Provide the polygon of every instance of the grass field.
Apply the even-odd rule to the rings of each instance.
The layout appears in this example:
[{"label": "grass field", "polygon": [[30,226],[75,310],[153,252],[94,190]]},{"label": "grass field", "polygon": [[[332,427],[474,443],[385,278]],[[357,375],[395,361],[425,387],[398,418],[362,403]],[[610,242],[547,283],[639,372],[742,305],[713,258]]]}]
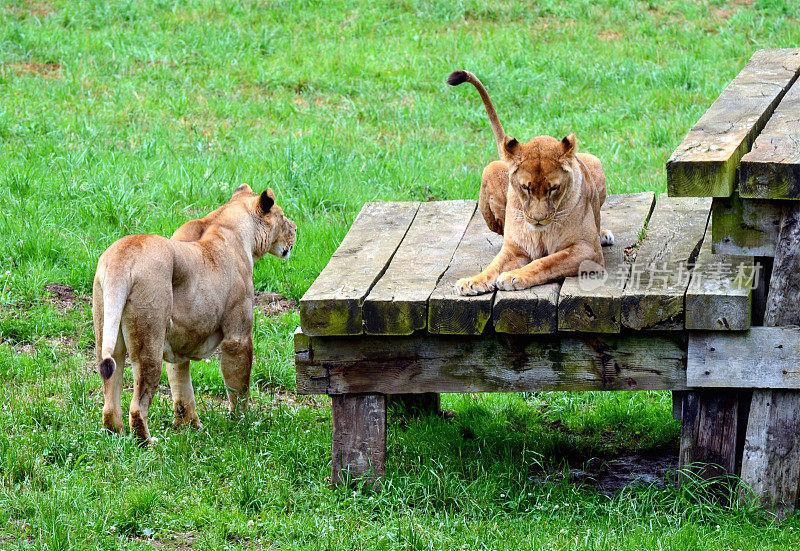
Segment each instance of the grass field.
[{"label": "grass field", "polygon": [[[295,395],[291,337],[298,314],[257,315],[252,410],[243,421],[232,421],[223,409],[224,388],[216,360],[193,365],[203,430],[173,431],[169,397],[159,396],[151,413],[151,429],[160,442],[149,450],[100,431],[100,378],[94,370],[88,296],[97,257],[115,239],[130,233],[170,234],[179,225],[220,205],[239,182],[276,189],[278,201],[298,224],[298,242],[291,260],[264,259],[256,268],[255,288],[299,299],[331,255],[364,201],[475,198],[482,167],[496,156],[486,117],[474,90],[448,88],[443,80],[452,69],[469,68],[486,83],[508,132],[520,139],[577,132],[582,149],[602,157],[612,193],[665,189],[663,164],[680,139],[758,47],[800,46],[800,27],[795,0],[685,1],[604,0],[335,2],[307,1],[131,1],[110,3],[95,1],[4,1],[0,18],[0,548],[409,549],[720,549],[788,549],[800,546],[800,517],[775,526],[755,507],[714,505],[700,482],[678,488],[631,487],[609,497],[564,475],[571,469],[623,453],[647,457],[675,453],[678,431],[667,393],[613,393],[447,396],[444,406],[457,412],[454,420],[410,419],[396,411],[390,424],[388,476],[382,493],[330,487],[330,401]],[[44,290],[51,282],[73,286],[79,296],[58,302]]]}]

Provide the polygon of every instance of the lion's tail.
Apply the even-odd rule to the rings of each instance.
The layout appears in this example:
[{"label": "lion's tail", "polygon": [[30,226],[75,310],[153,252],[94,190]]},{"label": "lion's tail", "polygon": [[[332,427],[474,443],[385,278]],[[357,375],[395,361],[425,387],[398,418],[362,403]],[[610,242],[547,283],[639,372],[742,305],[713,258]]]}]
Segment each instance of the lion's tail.
[{"label": "lion's tail", "polygon": [[484,86],[478,78],[472,73],[468,71],[460,70],[451,73],[447,79],[447,83],[452,86],[457,86],[465,82],[469,82],[478,90],[488,115],[500,157],[504,159],[504,144],[506,139],[506,135],[493,104]]},{"label": "lion's tail", "polygon": [[130,288],[126,277],[115,278],[106,276],[102,288],[102,305],[103,317],[101,339],[99,372],[104,379],[109,379],[116,368],[116,363],[113,356],[119,334],[123,310],[126,303]]}]

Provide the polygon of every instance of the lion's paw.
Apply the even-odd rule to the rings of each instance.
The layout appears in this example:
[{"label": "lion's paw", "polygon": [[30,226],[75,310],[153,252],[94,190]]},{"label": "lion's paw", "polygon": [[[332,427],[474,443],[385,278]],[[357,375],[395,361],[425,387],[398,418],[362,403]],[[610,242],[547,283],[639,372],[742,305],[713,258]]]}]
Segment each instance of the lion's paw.
[{"label": "lion's paw", "polygon": [[600,241],[602,246],[611,246],[615,244],[615,238],[611,230],[605,229],[601,229],[600,234]]},{"label": "lion's paw", "polygon": [[502,273],[498,278],[496,284],[498,289],[502,290],[511,291],[527,289],[531,286],[528,281],[515,272],[511,271]]},{"label": "lion's paw", "polygon": [[455,285],[455,288],[458,294],[464,296],[472,296],[490,292],[495,289],[495,285],[487,279],[481,278],[464,278],[457,281]]}]

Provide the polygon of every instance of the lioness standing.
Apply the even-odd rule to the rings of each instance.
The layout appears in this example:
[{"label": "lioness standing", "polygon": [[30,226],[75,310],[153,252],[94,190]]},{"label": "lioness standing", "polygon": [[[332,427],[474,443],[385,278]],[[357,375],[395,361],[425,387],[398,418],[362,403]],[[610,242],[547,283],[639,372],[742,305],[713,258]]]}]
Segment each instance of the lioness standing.
[{"label": "lioness standing", "polygon": [[479,275],[456,282],[457,293],[464,295],[475,295],[495,290],[520,290],[577,274],[586,261],[590,267],[603,267],[604,263],[601,246],[614,244],[612,232],[600,228],[600,209],[606,197],[605,178],[600,160],[593,155],[577,152],[577,143],[574,133],[560,140],[547,136],[538,136],[524,144],[505,134],[486,89],[475,75],[466,71],[455,71],[448,78],[448,84],[455,86],[468,81],[477,88],[489,117],[501,161],[493,161],[483,171],[479,200],[479,208],[490,229],[504,236],[503,246],[495,258]]},{"label": "lioness standing", "polygon": [[125,355],[129,352],[134,374],[134,388],[129,417],[131,430],[146,444],[151,440],[146,418],[162,372],[162,360],[166,361],[176,423],[200,426],[190,374],[190,361],[208,357],[219,347],[221,351],[221,369],[232,411],[247,406],[253,354],[253,263],[268,253],[287,259],[295,242],[296,226],[275,203],[272,188],[256,195],[248,185],[241,185],[228,202],[203,218],[190,221],[180,227],[170,239],[155,235],[132,235],[116,241],[100,256],[93,286],[93,312],[97,359],[104,390],[103,426],[113,432],[123,432],[121,401]]}]

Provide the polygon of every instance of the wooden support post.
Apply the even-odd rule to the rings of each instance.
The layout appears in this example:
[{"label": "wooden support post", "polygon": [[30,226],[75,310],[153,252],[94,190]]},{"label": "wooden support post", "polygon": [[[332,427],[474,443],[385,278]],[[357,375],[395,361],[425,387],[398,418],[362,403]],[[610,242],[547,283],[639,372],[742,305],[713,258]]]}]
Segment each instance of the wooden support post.
[{"label": "wooden support post", "polygon": [[346,394],[332,396],[333,435],[332,440],[332,484],[337,485],[348,479],[365,481],[380,486],[380,479],[385,475],[386,449],[386,396],[378,394]]},{"label": "wooden support post", "polygon": [[[742,479],[746,486],[742,491],[742,496],[746,498],[748,486],[766,507],[772,510],[778,518],[783,518],[794,511],[800,483],[800,391],[758,389],[754,390],[742,460]],[[800,324],[800,263],[800,204],[794,203],[785,205],[775,256],[763,325],[770,326],[780,326]]]},{"label": "wooden support post", "polygon": [[409,394],[389,395],[387,407],[392,407],[401,408],[407,414],[414,417],[428,415],[441,415],[441,398],[439,393],[421,393],[417,394]]},{"label": "wooden support post", "polygon": [[749,392],[734,390],[701,390],[683,392],[682,417],[682,426],[679,457],[679,468],[691,468],[699,476],[705,479],[730,474],[736,474],[738,465],[737,454],[742,436],[740,409],[749,407]]}]

